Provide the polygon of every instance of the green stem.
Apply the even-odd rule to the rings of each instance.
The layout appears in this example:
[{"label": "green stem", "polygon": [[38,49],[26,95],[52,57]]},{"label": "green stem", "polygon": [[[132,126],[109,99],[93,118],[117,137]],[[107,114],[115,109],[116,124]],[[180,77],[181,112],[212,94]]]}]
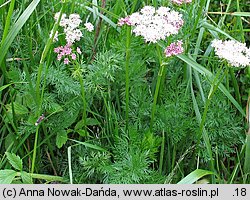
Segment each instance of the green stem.
[{"label": "green stem", "polygon": [[87,106],[85,95],[85,88],[83,82],[83,78],[81,75],[79,78],[81,89],[83,104],[83,116],[84,128],[86,132],[86,120],[87,116],[86,112]]},{"label": "green stem", "polygon": [[[46,180],[49,181],[55,181],[62,182],[66,183],[67,182],[63,177],[48,175],[39,174],[27,173],[29,174],[31,178],[40,179]],[[19,172],[17,172],[17,176],[21,176],[21,173]]]},{"label": "green stem", "polygon": [[194,36],[199,22],[202,15],[203,11],[206,1],[207,0],[200,0],[199,5],[198,3],[199,7],[197,13],[195,19],[196,17],[193,27],[191,34],[191,37],[189,38],[193,38],[193,36]]},{"label": "green stem", "polygon": [[[157,96],[162,96],[163,93],[164,95],[164,84],[166,84],[166,76],[167,70],[166,69],[168,68],[164,67],[163,69],[161,82],[159,91],[159,95]],[[158,101],[159,103],[159,99],[158,97]]]},{"label": "green stem", "polygon": [[229,68],[229,71],[232,81],[235,93],[236,100],[237,100],[240,105],[241,105],[241,98],[238,84],[233,70],[232,68]]},{"label": "green stem", "polygon": [[[200,125],[200,127],[198,137],[198,144],[200,143],[201,137],[202,134],[206,147],[210,160],[210,170],[214,172],[215,170],[214,164],[215,165],[213,157],[212,149],[209,137],[205,129],[205,123],[207,116],[208,111],[212,98],[219,86],[222,81],[223,80],[226,73],[226,72],[224,73],[220,79],[219,78],[220,73],[222,69],[221,68],[215,77],[211,86],[211,88],[207,99],[205,103],[205,107]],[[212,176],[212,183],[214,183],[214,176]]]},{"label": "green stem", "polygon": [[11,21],[11,17],[13,13],[15,2],[15,0],[12,0],[9,8],[7,16],[5,25],[4,30],[4,32],[2,38],[2,42],[6,39],[9,29]]},{"label": "green stem", "polygon": [[158,75],[156,87],[154,95],[154,98],[152,108],[151,118],[150,125],[150,132],[152,132],[153,125],[154,121],[155,114],[157,101],[160,87],[161,83],[162,75],[164,70],[164,66],[165,67],[163,63],[162,65],[161,63],[160,68]]},{"label": "green stem", "polygon": [[38,72],[36,84],[36,94],[37,98],[38,114],[39,116],[40,110],[41,99],[40,92],[40,87],[42,74],[44,63],[45,60],[49,51],[55,35],[57,28],[58,30],[59,25],[63,12],[65,8],[65,3],[62,3],[62,7],[60,11],[59,20],[58,18],[57,24],[56,22],[53,28],[52,35],[52,36],[53,37],[49,38],[42,53],[38,70]]},{"label": "green stem", "polygon": [[157,0],[152,0],[152,2],[155,8],[157,8]]},{"label": "green stem", "polygon": [[129,26],[127,27],[126,40],[126,60],[125,64],[126,76],[126,109],[125,113],[126,123],[126,131],[128,131],[129,112],[129,81],[130,83],[129,74],[129,66],[130,60],[131,48],[130,50],[131,42],[131,27]]},{"label": "green stem", "polygon": [[162,137],[162,141],[160,155],[159,171],[160,174],[162,174],[163,168],[164,152],[165,148],[165,135],[163,130]]},{"label": "green stem", "polygon": [[35,139],[34,144],[34,146],[33,151],[34,149],[33,153],[32,164],[31,169],[31,173],[34,173],[35,167],[36,158],[37,146],[38,137],[39,129],[39,125],[36,129]]},{"label": "green stem", "polygon": [[248,78],[250,78],[250,66],[246,68],[248,69],[247,70]]},{"label": "green stem", "polygon": [[244,169],[244,173],[246,174],[250,174],[250,131],[249,129],[247,136],[246,135],[246,140],[245,144],[246,144],[245,156]]},{"label": "green stem", "polygon": [[[36,84],[36,91],[37,109],[37,116],[40,116],[41,114],[42,100],[45,87],[45,85],[42,90],[42,94],[40,96],[40,88],[42,73],[45,60],[49,51],[55,34],[57,29],[58,29],[59,23],[61,19],[63,12],[65,8],[65,3],[62,3],[62,7],[60,11],[60,15],[58,20],[56,24],[54,25],[53,29],[53,33],[51,38],[49,38],[42,53],[38,70],[38,72]],[[36,161],[37,143],[38,139],[39,129],[40,126],[38,125],[37,127],[35,136],[33,156],[31,169],[31,173],[34,173],[35,165]],[[44,81],[46,78],[46,77],[44,77]],[[44,75],[46,76],[46,74]]]},{"label": "green stem", "polygon": [[69,146],[68,149],[68,166],[69,170],[70,184],[73,184],[73,176],[72,173],[73,175],[72,170],[71,153],[72,146]]},{"label": "green stem", "polygon": [[154,120],[156,108],[157,103],[159,94],[159,92],[161,89],[161,84],[163,75],[165,70],[164,67],[165,69],[165,64],[162,63],[162,55],[160,49],[158,45],[156,45],[157,53],[159,59],[160,67],[158,74],[156,86],[154,94],[154,98],[153,102],[151,115],[150,128],[150,132],[152,132]]},{"label": "green stem", "polygon": [[250,96],[249,94],[247,105],[247,120],[249,127],[248,131],[246,135],[246,143],[245,141],[246,147],[245,156],[244,171],[245,174],[250,174]]},{"label": "green stem", "polygon": [[[11,22],[11,17],[13,13],[15,4],[15,0],[12,0],[9,8],[7,16],[5,25],[3,34],[0,46],[2,46],[2,45],[6,38],[7,37]],[[2,71],[4,75],[4,76],[7,80],[7,74],[6,65],[4,61],[1,63],[0,64],[1,66],[2,64]]]},{"label": "green stem", "polygon": [[131,2],[133,2],[132,8],[130,12],[132,14],[134,11],[137,5],[138,1],[139,0],[135,0]]}]

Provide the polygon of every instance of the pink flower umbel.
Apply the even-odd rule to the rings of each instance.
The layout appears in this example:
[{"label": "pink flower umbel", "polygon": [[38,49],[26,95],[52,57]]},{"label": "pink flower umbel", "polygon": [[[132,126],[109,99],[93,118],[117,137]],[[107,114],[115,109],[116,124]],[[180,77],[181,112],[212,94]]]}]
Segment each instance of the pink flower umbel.
[{"label": "pink flower umbel", "polygon": [[72,51],[71,46],[69,45],[67,45],[65,46],[63,51],[65,55],[70,55]]},{"label": "pink flower umbel", "polygon": [[[63,13],[59,24],[63,29],[64,34],[60,34],[65,36],[66,45],[62,46],[55,47],[53,52],[57,54],[57,59],[58,61],[62,61],[66,65],[70,64],[74,65],[74,61],[76,60],[78,55],[82,54],[81,50],[79,47],[75,46],[75,42],[80,41],[83,36],[83,34],[80,28],[78,27],[81,25],[82,21],[79,14],[74,13],[69,15],[69,17],[67,17],[67,15]],[[90,22],[88,22],[84,24],[87,30],[89,31],[93,31],[94,27]],[[60,13],[56,13],[54,17],[55,21],[58,21]],[[56,32],[55,37],[56,35],[56,39],[58,35],[58,32]]]},{"label": "pink flower umbel", "polygon": [[165,50],[166,57],[170,57],[174,55],[177,55],[183,53],[184,49],[183,50],[182,43],[183,45],[182,41],[178,41],[175,43],[171,43]]},{"label": "pink flower umbel", "polygon": [[78,47],[77,46],[76,50],[78,54],[81,54],[82,53],[80,48]]},{"label": "pink flower umbel", "polygon": [[66,64],[66,65],[70,63],[69,59],[67,58],[64,59],[64,64]]},{"label": "pink flower umbel", "polygon": [[128,16],[124,18],[120,18],[118,22],[118,26],[121,26],[125,25],[125,24],[130,26],[131,24],[130,19],[129,21],[129,16]]},{"label": "pink flower umbel", "polygon": [[56,48],[54,48],[54,52],[56,53],[60,53],[60,48],[58,47]]},{"label": "pink flower umbel", "polygon": [[76,55],[77,54],[73,53],[71,55],[72,60],[76,60]]},{"label": "pink flower umbel", "polygon": [[60,54],[57,55],[57,59],[59,62],[62,58],[62,55]]},{"label": "pink flower umbel", "polygon": [[70,55],[72,51],[71,44],[66,44],[68,45],[58,47],[54,49],[54,52],[58,54],[58,57],[61,57],[66,55]]}]

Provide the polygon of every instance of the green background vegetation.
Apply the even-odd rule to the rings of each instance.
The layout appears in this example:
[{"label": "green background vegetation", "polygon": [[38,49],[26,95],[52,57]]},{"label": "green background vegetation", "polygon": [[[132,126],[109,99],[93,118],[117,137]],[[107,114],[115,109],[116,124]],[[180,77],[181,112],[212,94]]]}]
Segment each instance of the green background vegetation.
[{"label": "green background vegetation", "polygon": [[[229,68],[226,62],[220,60],[214,54],[211,43],[214,38],[227,39],[235,39],[250,46],[250,2],[246,0],[195,0],[190,4],[179,6],[171,4],[168,0],[157,0],[147,1],[137,0],[83,1],[79,0],[62,2],[53,0],[15,0],[7,1],[0,0],[0,100],[0,183],[42,183],[47,182],[58,183],[193,183],[197,181],[212,183],[250,183],[249,175],[250,171],[249,98],[249,85],[250,68],[238,69]],[[130,34],[130,28],[116,26],[118,19],[136,11],[146,5],[158,6],[168,6],[182,13],[185,23],[179,34],[159,44],[163,47],[175,40],[182,39],[185,46],[185,53],[167,60],[164,56],[156,53],[156,45],[145,43],[143,39]],[[82,49],[83,53],[77,65],[67,66],[57,60],[52,48],[57,47],[49,38],[50,31],[59,28],[54,19],[54,13],[61,11],[65,13],[79,13],[83,22],[90,21],[95,25],[95,31],[91,33],[84,31],[84,38],[76,44]],[[160,87],[158,99],[153,99],[157,82],[158,71],[162,62],[167,62]],[[43,113],[46,118],[37,126],[33,125]],[[156,100],[154,117],[152,121],[152,108]]]}]

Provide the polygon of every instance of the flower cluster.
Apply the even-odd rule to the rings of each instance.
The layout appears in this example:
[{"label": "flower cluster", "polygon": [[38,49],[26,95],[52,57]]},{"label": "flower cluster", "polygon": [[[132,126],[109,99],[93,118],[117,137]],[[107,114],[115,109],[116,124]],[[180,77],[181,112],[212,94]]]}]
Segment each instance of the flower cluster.
[{"label": "flower cluster", "polygon": [[191,0],[172,0],[170,1],[179,5],[186,3],[190,3],[193,1]]},{"label": "flower cluster", "polygon": [[137,36],[142,36],[145,40],[146,42],[150,42],[155,43],[159,40],[163,40],[171,35],[177,34],[179,30],[182,27],[183,23],[182,16],[179,12],[169,9],[171,8],[165,7],[160,7],[156,10],[154,7],[150,6],[146,6],[143,8],[138,12],[136,12],[131,15],[124,18],[119,19],[118,24],[120,26],[125,25],[125,24],[133,27],[133,32]]},{"label": "flower cluster", "polygon": [[68,44],[64,46],[60,46],[54,49],[54,52],[58,54],[56,59],[60,61],[63,57],[64,59],[64,64],[68,64],[70,63],[70,59],[75,60],[76,60],[77,56],[76,53],[81,54],[81,51],[79,47],[76,48],[76,52],[74,52],[73,48],[72,50],[72,45],[70,44]]},{"label": "flower cluster", "polygon": [[[63,27],[63,31],[65,34],[66,45],[54,48],[54,52],[57,53],[57,60],[61,61],[63,59],[64,64],[68,64],[72,61],[76,60],[77,59],[77,55],[81,55],[81,51],[80,47],[74,48],[73,44],[77,41],[80,41],[83,35],[79,27],[82,21],[79,15],[74,13],[75,14],[70,14],[68,18],[66,14],[62,14],[61,20],[60,21],[59,26]],[[87,30],[92,32],[94,28],[92,24],[88,22],[84,24]],[[56,31],[53,41],[56,42],[58,41],[58,31]],[[56,13],[54,17],[55,21],[58,21],[60,13]],[[52,37],[52,33],[51,32],[50,37]]]},{"label": "flower cluster", "polygon": [[94,27],[92,23],[88,22],[84,24],[85,28],[90,32],[92,32],[94,29]]},{"label": "flower cluster", "polygon": [[124,18],[120,18],[118,22],[118,26],[122,26],[126,24],[127,25],[131,26],[132,25],[130,21],[130,17],[128,16]]},{"label": "flower cluster", "polygon": [[227,60],[230,65],[232,66],[239,67],[243,67],[250,66],[250,49],[246,47],[246,44],[241,43],[237,41],[231,40],[221,41],[223,40],[220,40],[216,39],[212,41],[212,47],[216,48],[215,49],[215,52],[218,56],[219,58]]},{"label": "flower cluster", "polygon": [[182,43],[183,45],[182,41],[177,41],[176,43],[172,43],[165,49],[165,53],[166,57],[170,57],[174,55],[177,55],[183,53],[184,49],[183,50]]},{"label": "flower cluster", "polygon": [[[66,40],[68,44],[72,44],[76,41],[80,41],[81,37],[83,36],[81,30],[78,28],[82,21],[79,15],[74,13],[69,15],[69,18],[67,18],[66,14],[62,14],[62,17],[60,22],[59,25],[64,28],[64,32],[66,35]],[[60,13],[56,13],[54,18],[57,22],[58,21]]]}]

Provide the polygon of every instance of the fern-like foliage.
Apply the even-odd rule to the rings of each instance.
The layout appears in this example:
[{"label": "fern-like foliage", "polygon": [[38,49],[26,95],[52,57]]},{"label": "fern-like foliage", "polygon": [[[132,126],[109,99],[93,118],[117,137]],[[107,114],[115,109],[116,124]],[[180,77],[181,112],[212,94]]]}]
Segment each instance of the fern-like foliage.
[{"label": "fern-like foliage", "polygon": [[115,77],[116,75],[122,67],[121,64],[122,63],[122,59],[121,54],[115,53],[115,52],[111,50],[101,53],[97,53],[97,54],[94,61],[92,65],[89,66],[89,73],[87,77],[88,83],[92,83],[92,88],[97,88],[98,84],[104,86],[110,84],[110,83],[115,81]]},{"label": "fern-like foliage", "polygon": [[[243,126],[244,122],[242,118],[237,114],[237,112],[233,106],[229,104],[227,98],[218,90],[213,98],[207,115],[207,119],[205,124],[205,128],[207,132],[211,142],[213,152],[217,154],[222,158],[227,158],[231,155],[235,153],[237,148],[244,143],[244,130]],[[201,151],[206,161],[208,156],[205,150],[205,145],[203,142],[202,147],[203,151]]]},{"label": "fern-like foliage", "polygon": [[46,81],[47,86],[51,93],[55,93],[57,94],[59,99],[65,99],[65,98],[69,99],[73,96],[79,96],[80,94],[80,85],[77,81],[73,79],[67,71],[62,68],[64,67],[60,66],[56,67],[50,66],[48,70],[48,72],[46,76]]},{"label": "fern-like foliage", "polygon": [[[156,160],[158,151],[159,144],[161,143],[161,137],[156,137],[151,133],[139,133],[137,130],[132,128],[129,132],[129,134],[127,134],[121,130],[123,132],[121,137],[117,138],[113,148],[109,148],[111,153],[105,152],[99,152],[95,150],[85,149],[78,151],[79,159],[81,160],[74,162],[74,173],[76,178],[75,180],[76,182],[87,183],[152,183],[157,180],[163,182],[163,177],[152,167]],[[76,163],[80,163],[80,168]]]}]

